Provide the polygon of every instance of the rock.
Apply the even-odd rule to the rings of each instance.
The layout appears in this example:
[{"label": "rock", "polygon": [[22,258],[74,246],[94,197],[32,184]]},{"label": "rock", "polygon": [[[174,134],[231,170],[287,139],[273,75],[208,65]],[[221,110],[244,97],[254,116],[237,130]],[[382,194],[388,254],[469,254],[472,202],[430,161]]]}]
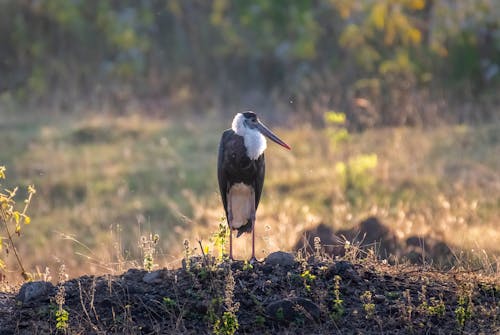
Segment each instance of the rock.
[{"label": "rock", "polygon": [[143,282],[150,284],[157,284],[162,282],[161,270],[157,270],[155,271],[146,273],[143,277]]},{"label": "rock", "polygon": [[373,298],[374,302],[378,304],[379,303],[383,303],[386,299],[386,297],[385,296],[380,294],[375,294]]},{"label": "rock", "polygon": [[288,323],[299,320],[312,320],[310,321],[318,320],[320,316],[320,308],[315,303],[308,299],[298,297],[294,298],[291,298],[279,300],[271,303],[266,307],[266,312],[269,316],[271,318],[280,322]]},{"label": "rock", "polygon": [[55,288],[53,284],[49,282],[43,281],[36,281],[23,284],[16,298],[16,299],[24,304],[32,301],[43,300],[48,300],[49,296],[55,292]]},{"label": "rock", "polygon": [[265,264],[273,266],[278,265],[285,267],[290,267],[294,265],[295,263],[295,258],[293,254],[281,251],[277,251],[270,254],[265,260]]}]

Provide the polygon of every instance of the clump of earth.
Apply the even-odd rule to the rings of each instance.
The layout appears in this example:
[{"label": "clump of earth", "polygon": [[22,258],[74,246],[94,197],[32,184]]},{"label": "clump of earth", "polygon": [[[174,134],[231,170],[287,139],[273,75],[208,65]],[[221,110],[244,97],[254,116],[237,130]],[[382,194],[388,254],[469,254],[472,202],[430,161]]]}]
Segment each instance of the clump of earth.
[{"label": "clump of earth", "polygon": [[[500,284],[498,277],[455,271],[442,272],[424,266],[408,265],[393,265],[374,259],[332,259],[318,253],[305,258],[297,258],[295,254],[277,252],[254,264],[241,261],[220,261],[207,257],[192,257],[179,269],[162,269],[150,272],[138,269],[131,269],[121,275],[84,276],[54,285],[47,282],[33,282],[24,284],[18,292],[0,294],[0,334],[52,334],[56,333],[87,334],[228,334],[235,331],[240,334],[329,334],[333,333],[366,334],[494,334],[500,332]],[[66,311],[67,320],[61,320],[60,310]]]}]

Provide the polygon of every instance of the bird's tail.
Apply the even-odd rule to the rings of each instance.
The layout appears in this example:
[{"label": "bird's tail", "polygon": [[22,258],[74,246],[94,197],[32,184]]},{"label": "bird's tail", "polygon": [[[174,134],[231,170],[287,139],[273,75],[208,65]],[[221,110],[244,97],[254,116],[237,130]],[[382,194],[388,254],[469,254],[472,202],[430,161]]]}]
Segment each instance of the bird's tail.
[{"label": "bird's tail", "polygon": [[244,233],[249,233],[252,231],[253,227],[252,220],[248,219],[246,224],[238,228],[237,229],[237,233],[236,237],[238,237]]}]

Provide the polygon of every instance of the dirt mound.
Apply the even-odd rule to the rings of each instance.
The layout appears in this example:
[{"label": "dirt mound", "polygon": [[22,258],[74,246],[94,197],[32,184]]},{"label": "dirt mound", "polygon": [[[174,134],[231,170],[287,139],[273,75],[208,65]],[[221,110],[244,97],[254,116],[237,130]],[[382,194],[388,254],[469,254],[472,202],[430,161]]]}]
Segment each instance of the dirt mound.
[{"label": "dirt mound", "polygon": [[391,261],[400,260],[406,260],[413,264],[432,264],[437,265],[442,268],[450,268],[454,264],[455,258],[453,252],[445,242],[430,236],[411,236],[405,241],[400,241],[394,232],[375,217],[369,217],[351,229],[334,231],[332,228],[322,223],[315,227],[301,233],[294,247],[295,251],[300,251],[306,254],[314,254],[318,245],[315,246],[315,238],[319,238],[321,251],[332,256],[344,256],[346,251],[345,248],[346,241],[365,251],[369,249],[373,249],[378,257]]},{"label": "dirt mound", "polygon": [[407,260],[414,264],[434,264],[441,268],[450,268],[454,264],[456,259],[455,255],[449,246],[443,241],[431,236],[412,236],[406,239],[406,248],[404,256]]},{"label": "dirt mound", "polygon": [[201,257],[192,257],[185,268],[170,270],[164,269],[151,272],[133,269],[119,276],[85,276],[70,280],[58,286],[43,282],[26,283],[16,296],[10,294],[0,306],[0,315],[12,317],[0,319],[0,334],[57,334],[57,321],[58,301],[67,313],[67,321],[59,324],[59,328],[65,326],[68,333],[99,334],[189,334],[231,333],[231,329],[243,334],[300,334],[347,333],[372,334],[477,333],[492,334],[499,331],[500,282],[496,279],[472,274],[432,272],[420,267],[392,266],[364,259],[356,264],[344,260],[334,262],[316,257],[308,261],[291,261],[290,257],[280,255],[269,262],[256,263],[252,266],[241,261],[217,263]]}]

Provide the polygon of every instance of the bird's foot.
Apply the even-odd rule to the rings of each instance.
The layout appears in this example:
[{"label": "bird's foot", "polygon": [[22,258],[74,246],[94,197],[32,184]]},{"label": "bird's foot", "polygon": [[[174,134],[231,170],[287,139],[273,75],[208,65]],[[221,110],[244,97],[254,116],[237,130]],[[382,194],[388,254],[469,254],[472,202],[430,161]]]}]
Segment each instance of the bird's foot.
[{"label": "bird's foot", "polygon": [[253,257],[249,260],[249,263],[253,265],[254,264],[258,263],[258,261],[255,256],[251,256]]}]

